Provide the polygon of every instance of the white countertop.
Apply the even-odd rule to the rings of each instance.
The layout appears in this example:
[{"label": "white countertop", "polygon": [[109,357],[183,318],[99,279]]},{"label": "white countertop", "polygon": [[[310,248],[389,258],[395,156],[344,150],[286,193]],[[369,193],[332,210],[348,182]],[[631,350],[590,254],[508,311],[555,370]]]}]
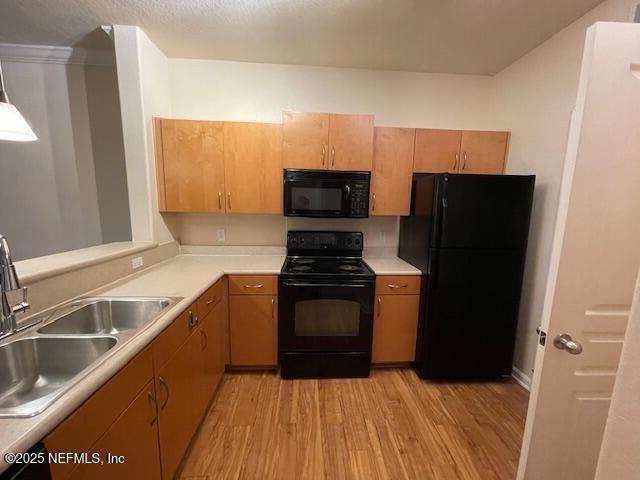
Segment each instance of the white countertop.
[{"label": "white countertop", "polygon": [[421,275],[421,271],[398,257],[365,257],[364,260],[377,275]]},{"label": "white countertop", "polygon": [[[154,339],[183,311],[192,303],[211,285],[225,274],[279,274],[285,255],[240,254],[236,255],[183,254],[96,291],[86,293],[91,295],[184,297],[156,320],[142,329],[122,347],[111,353],[91,372],[42,413],[30,418],[0,418],[0,473],[8,467],[3,458],[5,453],[24,452],[43,438]],[[364,258],[370,267],[379,275],[419,275],[420,271],[396,257],[386,258]],[[33,333],[32,329],[14,336],[11,340]]]},{"label": "white countertop", "polygon": [[[226,256],[204,255],[181,255],[149,269],[88,294],[97,295],[153,296],[184,297],[156,320],[146,326],[117,351],[110,352],[99,365],[42,413],[30,418],[0,418],[0,473],[8,467],[3,458],[6,453],[24,452],[44,437],[123,367],[166,328],[173,320],[202,294],[211,285],[225,274],[278,274],[285,257],[281,255],[244,255]],[[31,329],[14,336],[11,341],[33,333]]]}]

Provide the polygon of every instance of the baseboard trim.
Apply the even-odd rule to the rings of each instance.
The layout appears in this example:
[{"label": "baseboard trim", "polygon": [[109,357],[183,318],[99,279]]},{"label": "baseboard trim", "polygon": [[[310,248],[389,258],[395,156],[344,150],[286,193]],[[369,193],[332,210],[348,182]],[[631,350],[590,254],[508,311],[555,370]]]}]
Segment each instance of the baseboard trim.
[{"label": "baseboard trim", "polygon": [[521,370],[514,366],[512,366],[512,376],[516,382],[528,391],[530,391],[531,387],[531,383],[532,381],[531,377],[525,374]]}]

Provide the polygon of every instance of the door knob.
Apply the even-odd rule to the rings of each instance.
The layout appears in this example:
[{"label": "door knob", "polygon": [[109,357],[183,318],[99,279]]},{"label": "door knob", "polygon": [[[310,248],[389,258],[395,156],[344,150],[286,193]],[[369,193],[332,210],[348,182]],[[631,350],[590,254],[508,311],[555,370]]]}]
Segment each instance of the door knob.
[{"label": "door knob", "polygon": [[554,346],[559,349],[564,350],[571,354],[576,355],[580,354],[583,350],[582,345],[578,342],[574,341],[570,335],[566,334],[562,334],[555,337],[554,342]]}]

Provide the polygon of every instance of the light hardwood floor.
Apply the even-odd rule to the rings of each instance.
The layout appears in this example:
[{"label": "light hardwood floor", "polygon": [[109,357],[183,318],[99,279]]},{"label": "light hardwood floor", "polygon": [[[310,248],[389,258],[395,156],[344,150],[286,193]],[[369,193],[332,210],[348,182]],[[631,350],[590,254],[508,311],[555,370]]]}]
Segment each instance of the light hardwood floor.
[{"label": "light hardwood floor", "polygon": [[410,369],[378,369],[367,379],[321,380],[281,380],[276,373],[235,373],[227,376],[183,463],[181,479],[328,479],[475,479],[482,480],[515,478],[529,392],[512,381],[485,383],[438,383],[423,381]]}]

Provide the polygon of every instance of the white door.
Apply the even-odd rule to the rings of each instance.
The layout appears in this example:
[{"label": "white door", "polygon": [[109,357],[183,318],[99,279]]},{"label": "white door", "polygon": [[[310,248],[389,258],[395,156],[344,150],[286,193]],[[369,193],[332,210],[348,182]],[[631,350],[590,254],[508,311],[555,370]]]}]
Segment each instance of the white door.
[{"label": "white door", "polygon": [[[541,329],[547,332],[546,347],[538,346],[531,396],[518,474],[520,480],[589,480],[594,476],[640,261],[640,79],[637,75],[637,67],[640,63],[640,24],[597,23],[588,30],[576,106],[570,130],[561,195]],[[560,349],[554,346],[554,339],[564,333],[579,344],[566,344],[570,348]]]}]

